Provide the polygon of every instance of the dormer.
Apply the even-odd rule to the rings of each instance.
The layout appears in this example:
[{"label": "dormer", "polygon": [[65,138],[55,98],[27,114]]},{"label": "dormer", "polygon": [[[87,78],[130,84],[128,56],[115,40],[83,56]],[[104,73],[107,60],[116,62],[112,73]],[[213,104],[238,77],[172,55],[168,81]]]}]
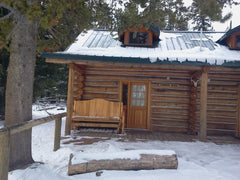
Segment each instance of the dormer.
[{"label": "dormer", "polygon": [[230,30],[223,35],[217,42],[217,43],[228,46],[230,49],[239,50],[240,50],[240,25],[236,27],[235,28]]},{"label": "dormer", "polygon": [[159,41],[159,38],[160,30],[152,25],[151,24],[149,28],[146,28],[146,25],[143,24],[139,26],[133,26],[124,31],[120,34],[120,41],[122,42],[123,46],[133,46],[148,47],[152,47],[157,43],[154,43]]}]

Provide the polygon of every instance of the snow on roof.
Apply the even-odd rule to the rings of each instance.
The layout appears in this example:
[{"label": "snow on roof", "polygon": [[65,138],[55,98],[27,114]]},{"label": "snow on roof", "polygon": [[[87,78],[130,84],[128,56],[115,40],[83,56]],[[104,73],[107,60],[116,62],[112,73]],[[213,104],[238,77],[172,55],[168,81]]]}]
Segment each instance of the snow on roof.
[{"label": "snow on roof", "polygon": [[158,46],[154,48],[140,47],[131,47],[129,46],[123,47],[121,42],[116,39],[117,35],[117,32],[112,32],[104,30],[90,30],[86,32],[82,32],[76,39],[75,42],[68,47],[62,54],[82,55],[87,56],[99,56],[110,57],[143,58],[149,58],[152,63],[156,62],[158,60],[165,60],[174,61],[178,60],[180,62],[186,61],[186,59],[189,61],[207,62],[211,64],[216,64],[220,65],[225,62],[234,61],[240,61],[240,51],[233,50],[229,50],[228,47],[215,43],[225,33],[213,32],[203,32],[203,33],[192,31],[193,32],[185,31],[160,31],[160,40]]}]

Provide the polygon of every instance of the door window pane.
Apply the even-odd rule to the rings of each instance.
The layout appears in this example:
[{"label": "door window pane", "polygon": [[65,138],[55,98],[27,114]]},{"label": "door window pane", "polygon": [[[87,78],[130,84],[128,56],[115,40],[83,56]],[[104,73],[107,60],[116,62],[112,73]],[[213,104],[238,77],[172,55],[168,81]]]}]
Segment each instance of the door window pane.
[{"label": "door window pane", "polygon": [[133,85],[132,88],[132,106],[145,106],[145,102],[146,86],[144,85]]}]

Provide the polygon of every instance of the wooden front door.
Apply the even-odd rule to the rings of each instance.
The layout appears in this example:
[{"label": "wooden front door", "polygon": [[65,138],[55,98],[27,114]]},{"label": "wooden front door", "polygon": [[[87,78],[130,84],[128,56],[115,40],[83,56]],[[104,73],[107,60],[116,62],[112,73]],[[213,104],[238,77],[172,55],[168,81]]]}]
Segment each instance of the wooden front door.
[{"label": "wooden front door", "polygon": [[148,83],[146,82],[129,82],[128,85],[129,85],[128,104],[128,108],[127,127],[130,128],[141,128],[145,129],[147,128],[148,108]]}]

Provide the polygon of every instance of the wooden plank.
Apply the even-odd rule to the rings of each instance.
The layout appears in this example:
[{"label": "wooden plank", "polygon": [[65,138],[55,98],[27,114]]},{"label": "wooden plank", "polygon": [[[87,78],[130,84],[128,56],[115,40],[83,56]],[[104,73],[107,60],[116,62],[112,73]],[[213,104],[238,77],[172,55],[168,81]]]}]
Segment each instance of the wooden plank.
[{"label": "wooden plank", "polygon": [[240,83],[238,86],[238,99],[237,114],[237,124],[236,131],[235,135],[238,137],[240,137]]},{"label": "wooden plank", "polygon": [[119,124],[115,124],[111,123],[112,124],[106,123],[98,123],[94,122],[92,123],[88,122],[90,123],[85,122],[87,123],[82,122],[84,123],[80,122],[82,123],[77,123],[73,122],[74,127],[75,126],[84,127],[94,127],[109,128],[118,128],[119,126]]},{"label": "wooden plank", "polygon": [[110,122],[108,123],[119,123],[120,121],[120,119],[112,117],[74,117],[71,119],[75,122],[79,121],[88,122],[106,123]]},{"label": "wooden plank", "polygon": [[65,135],[70,135],[71,127],[71,119],[73,108],[73,84],[74,78],[73,80],[74,74],[74,73],[73,69],[69,67],[69,71],[68,86],[67,103],[67,114],[65,128]]},{"label": "wooden plank", "polygon": [[5,131],[4,133],[0,134],[0,148],[1,146],[0,151],[0,179],[3,180],[8,180],[9,163],[10,149],[10,135],[9,131]]},{"label": "wooden plank", "polygon": [[207,132],[207,102],[208,84],[208,76],[207,71],[203,70],[201,77],[200,95],[200,129],[199,138],[201,141],[205,141],[206,140]]},{"label": "wooden plank", "polygon": [[54,151],[57,151],[60,147],[61,132],[61,126],[62,122],[61,118],[57,118],[55,121],[55,129],[54,144]]}]

